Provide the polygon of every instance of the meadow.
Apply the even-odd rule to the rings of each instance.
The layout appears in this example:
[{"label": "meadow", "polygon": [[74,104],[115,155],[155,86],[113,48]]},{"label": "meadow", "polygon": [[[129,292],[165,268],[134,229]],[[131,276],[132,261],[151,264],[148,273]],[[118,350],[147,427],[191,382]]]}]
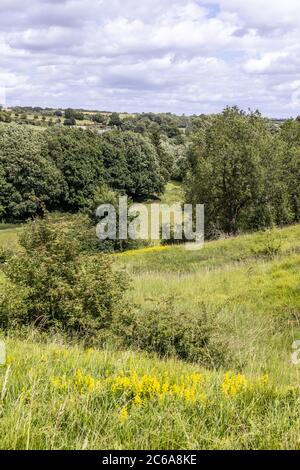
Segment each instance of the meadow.
[{"label": "meadow", "polygon": [[[173,357],[159,357],[153,353],[132,349],[117,351],[111,344],[102,349],[83,347],[80,343],[68,342],[60,335],[48,336],[34,330],[22,330],[5,338],[7,353],[7,365],[0,366],[1,418],[0,442],[3,449],[266,449],[300,449],[300,419],[299,366],[291,364],[292,342],[300,338],[300,302],[299,279],[300,255],[300,226],[289,227],[209,242],[199,251],[188,251],[183,247],[156,246],[114,255],[117,265],[127,270],[132,278],[132,288],[127,295],[130,301],[138,305],[145,313],[161,303],[168,302],[170,315],[188,312],[196,317],[203,308],[216,320],[219,327],[215,333],[230,353],[225,365],[217,368],[208,368]],[[16,229],[0,230],[0,243],[16,248]]]}]

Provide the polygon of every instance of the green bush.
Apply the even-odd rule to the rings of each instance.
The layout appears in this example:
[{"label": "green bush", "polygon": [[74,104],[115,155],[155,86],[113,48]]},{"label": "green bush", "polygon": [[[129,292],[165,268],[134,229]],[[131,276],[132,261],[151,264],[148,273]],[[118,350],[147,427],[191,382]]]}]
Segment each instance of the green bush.
[{"label": "green bush", "polygon": [[[58,328],[69,333],[74,333],[87,338],[97,337],[98,332],[109,328],[115,314],[120,314],[126,307],[123,297],[128,285],[127,279],[124,273],[114,268],[112,257],[104,254],[99,254],[95,256],[87,254],[81,242],[76,235],[78,228],[74,220],[58,221],[47,217],[43,220],[36,220],[28,224],[19,240],[22,250],[17,256],[10,257],[2,267],[10,283],[9,290],[7,283],[1,290],[1,303],[4,307],[1,313],[0,322],[2,327],[8,327],[12,324],[27,325],[35,325],[43,329]],[[9,300],[11,295],[15,295],[22,308],[16,308]],[[20,298],[19,292],[23,293]]]},{"label": "green bush", "polygon": [[13,254],[14,254],[12,249],[8,247],[8,248],[1,246],[0,247],[0,265],[6,262],[9,258],[13,256]]},{"label": "green bush", "polygon": [[17,286],[7,279],[0,277],[0,324],[1,328],[6,329],[10,329],[16,327],[24,322],[27,315],[26,304],[25,297],[26,299],[26,289]]},{"label": "green bush", "polygon": [[174,299],[166,298],[148,310],[137,309],[129,314],[123,313],[114,319],[113,329],[122,339],[125,346],[134,347],[151,353],[155,353],[162,357],[175,356],[183,360],[200,363],[202,365],[208,367],[218,367],[227,363],[227,352],[225,343],[220,334],[220,328],[215,319],[207,310],[204,305],[200,305],[198,315],[180,311],[176,308]]}]

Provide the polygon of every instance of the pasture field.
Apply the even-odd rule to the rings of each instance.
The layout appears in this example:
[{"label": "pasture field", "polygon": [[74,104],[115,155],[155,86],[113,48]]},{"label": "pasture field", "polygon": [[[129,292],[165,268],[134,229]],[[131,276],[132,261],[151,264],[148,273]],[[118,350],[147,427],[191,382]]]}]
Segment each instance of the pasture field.
[{"label": "pasture field", "polygon": [[[198,364],[185,362],[172,357],[160,358],[153,354],[133,350],[117,351],[111,346],[101,350],[84,348],[79,344],[68,343],[60,336],[45,336],[35,331],[20,331],[5,338],[7,353],[7,364],[0,367],[0,415],[1,425],[0,436],[1,448],[8,449],[274,449],[300,449],[300,367],[291,362],[293,341],[300,339],[300,225],[283,228],[206,243],[201,251],[188,251],[183,247],[156,246],[115,255],[117,265],[128,270],[132,278],[132,288],[128,295],[129,299],[146,312],[166,299],[170,304],[170,314],[188,311],[197,316],[204,306],[208,313],[216,318],[219,326],[218,334],[230,352],[230,359],[226,366],[215,369],[205,369]],[[0,244],[15,246],[17,234],[15,229],[0,230]]]}]

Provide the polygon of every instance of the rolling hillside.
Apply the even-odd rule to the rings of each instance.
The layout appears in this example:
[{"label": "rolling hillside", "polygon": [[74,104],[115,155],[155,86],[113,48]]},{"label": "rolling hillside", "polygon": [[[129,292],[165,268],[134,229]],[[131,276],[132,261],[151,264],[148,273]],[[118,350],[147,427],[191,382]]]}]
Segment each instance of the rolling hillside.
[{"label": "rolling hillside", "polygon": [[[118,264],[124,266],[131,274],[134,286],[128,296],[146,312],[167,299],[170,315],[188,311],[196,316],[204,309],[215,318],[219,327],[216,335],[230,353],[226,365],[215,370],[209,369],[174,358],[158,358],[155,354],[139,351],[116,352],[111,344],[106,350],[84,349],[79,345],[68,344],[59,335],[50,339],[35,331],[20,332],[17,336],[6,338],[8,358],[7,365],[0,368],[1,412],[1,432],[0,439],[2,448],[73,448],[77,449],[110,448],[129,449],[236,448],[300,448],[299,367],[291,363],[292,342],[300,337],[300,293],[299,289],[300,245],[300,226],[293,227],[208,243],[200,252],[188,252],[182,247],[154,247],[115,255]],[[14,229],[0,232],[1,243],[15,243]]]}]

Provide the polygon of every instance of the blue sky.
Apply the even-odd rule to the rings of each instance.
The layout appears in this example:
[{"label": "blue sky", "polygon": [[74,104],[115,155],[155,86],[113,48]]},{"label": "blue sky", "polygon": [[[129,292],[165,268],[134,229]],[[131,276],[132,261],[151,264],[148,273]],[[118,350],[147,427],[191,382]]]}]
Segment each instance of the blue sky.
[{"label": "blue sky", "polygon": [[0,5],[0,102],[5,90],[7,105],[37,105],[55,107],[80,107],[92,109],[138,112],[145,111],[196,114],[218,112],[228,105],[238,105],[243,108],[259,109],[266,115],[277,117],[300,115],[300,0],[167,0],[38,0],[1,0]]}]

